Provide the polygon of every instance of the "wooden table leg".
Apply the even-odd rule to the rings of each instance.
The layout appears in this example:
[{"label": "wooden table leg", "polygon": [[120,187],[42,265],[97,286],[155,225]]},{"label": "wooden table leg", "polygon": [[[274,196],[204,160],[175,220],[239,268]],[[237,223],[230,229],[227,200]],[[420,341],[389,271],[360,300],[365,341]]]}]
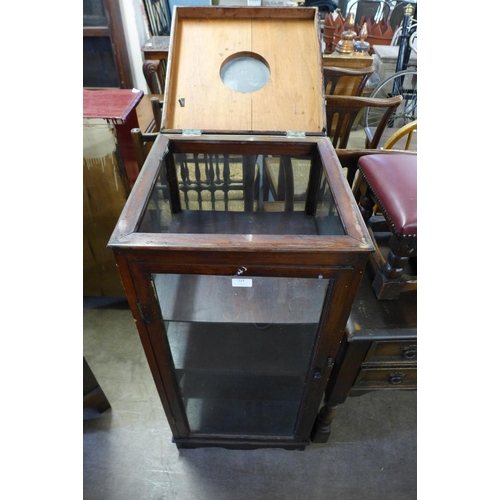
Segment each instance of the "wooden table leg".
[{"label": "wooden table leg", "polygon": [[327,386],[325,392],[325,403],[318,415],[311,434],[311,441],[315,443],[326,443],[331,433],[331,425],[338,405],[344,403],[357,377],[360,366],[365,357],[371,342],[348,342],[346,336],[344,336]]},{"label": "wooden table leg", "polygon": [[86,360],[83,357],[83,404],[84,408],[89,406],[94,407],[101,413],[111,408],[110,404],[102,389],[98,383]]}]

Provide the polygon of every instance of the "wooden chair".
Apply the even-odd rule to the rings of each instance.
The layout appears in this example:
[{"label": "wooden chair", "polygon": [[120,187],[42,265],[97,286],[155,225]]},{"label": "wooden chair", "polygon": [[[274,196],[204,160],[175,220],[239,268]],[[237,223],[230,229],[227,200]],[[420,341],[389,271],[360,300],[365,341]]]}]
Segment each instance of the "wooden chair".
[{"label": "wooden chair", "polygon": [[140,128],[135,128],[131,130],[132,140],[134,147],[134,151],[138,165],[139,171],[140,171],[146,159],[148,154],[151,147],[158,135],[158,132],[151,132],[147,133],[143,132]]},{"label": "wooden chair", "polygon": [[[294,202],[299,200],[301,195],[296,195],[294,188],[294,179],[291,158],[286,158],[274,159],[266,157],[264,161],[264,182],[268,185],[274,201],[284,202],[284,211],[292,211],[294,208]],[[375,71],[374,66],[362,68],[347,68],[330,66],[323,68],[324,91],[326,95],[353,95],[357,96],[361,95],[369,78]],[[275,174],[274,170],[278,170],[278,175]],[[344,94],[346,88],[348,93]]]},{"label": "wooden chair", "polygon": [[163,103],[158,97],[154,96],[149,98],[153,117],[152,125],[145,131],[141,130],[139,127],[131,130],[133,146],[139,170],[141,169],[152,146],[161,128],[161,122]]},{"label": "wooden chair", "polygon": [[[406,141],[403,147],[398,147],[397,149],[407,150],[411,149],[412,145],[413,134],[417,129],[417,119],[400,128],[389,137],[386,141],[382,147],[382,149],[386,150],[391,149],[400,141],[406,137]],[[416,150],[416,140],[413,145]]]},{"label": "wooden chair", "polygon": [[[254,191],[256,181],[255,176],[255,158],[246,155],[192,154],[181,153],[178,158],[179,174],[179,189],[182,194],[186,209],[201,209],[204,202],[212,203],[213,208],[218,201],[222,202],[227,211],[230,199],[230,193],[237,191],[241,192],[241,198],[244,203],[244,211],[253,211]],[[139,167],[141,169],[153,144],[159,133],[143,133],[139,128],[131,131],[136,156]],[[156,187],[167,197],[167,179],[163,169],[160,173],[159,183]],[[239,178],[233,177],[231,169],[232,164],[242,164],[242,174]]]},{"label": "wooden chair", "polygon": [[[417,154],[413,153],[381,150],[382,154],[364,156],[359,158],[358,163],[360,181],[353,191],[363,217],[371,234],[376,251],[370,260],[370,269],[373,279],[372,285],[379,300],[393,300],[398,298],[401,293],[417,289],[416,259],[417,255]],[[374,214],[374,205],[379,207],[381,215]],[[398,154],[383,154],[391,152]]]},{"label": "wooden chair", "polygon": [[[324,90],[326,95],[348,95],[361,96],[368,80],[375,70],[374,65],[366,68],[344,68],[331,66],[331,67],[323,67]],[[340,81],[342,85],[338,85]],[[347,92],[343,90],[347,88]]]},{"label": "wooden chair", "polygon": [[166,61],[162,60],[146,60],[143,65],[143,74],[145,78],[146,82],[151,93],[156,94],[162,94],[165,88],[166,70]]},{"label": "wooden chair", "polygon": [[[346,149],[352,128],[360,111],[369,106],[387,108],[367,149],[376,149],[384,130],[392,115],[402,101],[402,97],[398,96],[386,99],[354,96],[334,96],[325,96],[326,106],[326,117],[327,135],[331,138],[334,148]],[[291,158],[283,158],[280,162],[279,176],[277,180],[272,176],[267,159],[264,164],[264,181],[269,183],[274,199],[285,202],[286,210],[293,210],[293,204],[296,197],[293,191],[293,172],[290,164]],[[357,168],[352,168],[346,172],[347,181],[352,187]]]},{"label": "wooden chair", "polygon": [[348,144],[350,133],[353,125],[360,111],[368,107],[386,109],[378,124],[372,138],[365,147],[368,149],[376,149],[380,141],[382,134],[386,127],[391,117],[402,102],[402,96],[399,95],[394,97],[385,99],[354,96],[337,96],[325,96],[326,106],[327,130],[327,135],[331,138],[334,148],[346,149]]},{"label": "wooden chair", "polygon": [[162,101],[157,97],[151,97],[150,101],[153,113],[154,119],[154,131],[158,133],[161,129],[162,117],[163,101]]},{"label": "wooden chair", "polygon": [[[161,121],[161,109],[163,98],[162,94],[144,94],[136,109],[138,121],[138,125],[143,132],[147,133],[160,131],[159,130],[157,122]],[[160,112],[159,118],[155,116],[158,111]]]},{"label": "wooden chair", "polygon": [[[254,157],[250,155],[188,154],[183,153],[178,156],[179,174],[179,189],[182,194],[186,209],[201,210],[204,203],[211,203],[213,210],[216,203],[221,202],[225,210],[228,210],[230,200],[235,191],[241,193],[241,197],[245,211],[253,211],[255,185],[259,182],[255,175],[256,166]],[[158,136],[158,132],[144,133],[138,127],[131,130],[133,144],[139,170],[142,168],[154,142]],[[168,196],[167,180],[165,171],[161,169],[156,191],[160,191],[165,200]],[[240,177],[234,177],[230,166],[234,164],[242,164],[242,172]],[[156,123],[161,123],[159,118],[155,118]],[[158,108],[155,115],[158,116]]]},{"label": "wooden chair", "polygon": [[[294,208],[294,203],[301,199],[302,194],[295,193],[295,185],[291,158],[272,158],[266,157],[264,160],[264,182],[268,186],[274,201],[283,202],[285,211],[292,211]],[[353,95],[357,96],[361,95],[369,78],[375,71],[374,66],[362,68],[348,68],[333,66],[323,66],[324,91],[325,95]]]}]

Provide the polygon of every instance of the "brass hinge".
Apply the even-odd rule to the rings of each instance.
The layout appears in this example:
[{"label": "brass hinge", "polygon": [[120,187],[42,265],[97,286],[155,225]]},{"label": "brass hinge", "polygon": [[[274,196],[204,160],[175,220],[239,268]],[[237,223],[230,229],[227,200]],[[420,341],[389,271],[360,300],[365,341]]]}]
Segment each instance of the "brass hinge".
[{"label": "brass hinge", "polygon": [[305,138],[306,136],[305,132],[301,131],[286,131],[286,137],[291,138]]},{"label": "brass hinge", "polygon": [[153,321],[153,319],[151,314],[146,306],[144,306],[138,302],[137,303],[137,304],[142,321],[147,324],[151,324]]},{"label": "brass hinge", "polygon": [[201,136],[202,134],[201,130],[199,129],[183,129],[182,132],[182,136]]}]

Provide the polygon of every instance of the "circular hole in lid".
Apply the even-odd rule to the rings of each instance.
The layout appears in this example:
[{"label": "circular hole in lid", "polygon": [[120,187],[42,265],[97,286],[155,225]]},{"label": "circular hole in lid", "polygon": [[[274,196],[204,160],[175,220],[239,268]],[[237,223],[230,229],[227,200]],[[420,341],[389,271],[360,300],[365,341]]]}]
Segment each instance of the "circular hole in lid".
[{"label": "circular hole in lid", "polygon": [[264,87],[270,79],[270,70],[267,61],[261,56],[255,53],[249,52],[239,52],[228,57],[221,66],[220,75],[222,82],[229,88],[235,91],[243,93],[254,92]]}]

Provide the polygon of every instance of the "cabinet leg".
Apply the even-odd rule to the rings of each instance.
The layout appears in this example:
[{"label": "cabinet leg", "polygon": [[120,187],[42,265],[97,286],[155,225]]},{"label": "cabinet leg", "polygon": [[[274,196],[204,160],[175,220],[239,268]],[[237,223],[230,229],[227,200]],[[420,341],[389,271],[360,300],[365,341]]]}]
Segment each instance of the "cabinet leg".
[{"label": "cabinet leg", "polygon": [[339,405],[331,406],[325,404],[321,409],[316,419],[311,435],[311,441],[315,443],[326,443],[330,437],[331,429],[331,423],[335,415],[335,412],[338,406]]},{"label": "cabinet leg", "polygon": [[83,358],[83,408],[90,406],[96,407],[100,413],[101,413],[111,408],[110,404],[93,373],[85,358]]},{"label": "cabinet leg", "polygon": [[94,407],[101,413],[111,408],[109,401],[100,387],[97,387],[89,393],[84,395],[83,404],[84,408],[89,406]]}]

